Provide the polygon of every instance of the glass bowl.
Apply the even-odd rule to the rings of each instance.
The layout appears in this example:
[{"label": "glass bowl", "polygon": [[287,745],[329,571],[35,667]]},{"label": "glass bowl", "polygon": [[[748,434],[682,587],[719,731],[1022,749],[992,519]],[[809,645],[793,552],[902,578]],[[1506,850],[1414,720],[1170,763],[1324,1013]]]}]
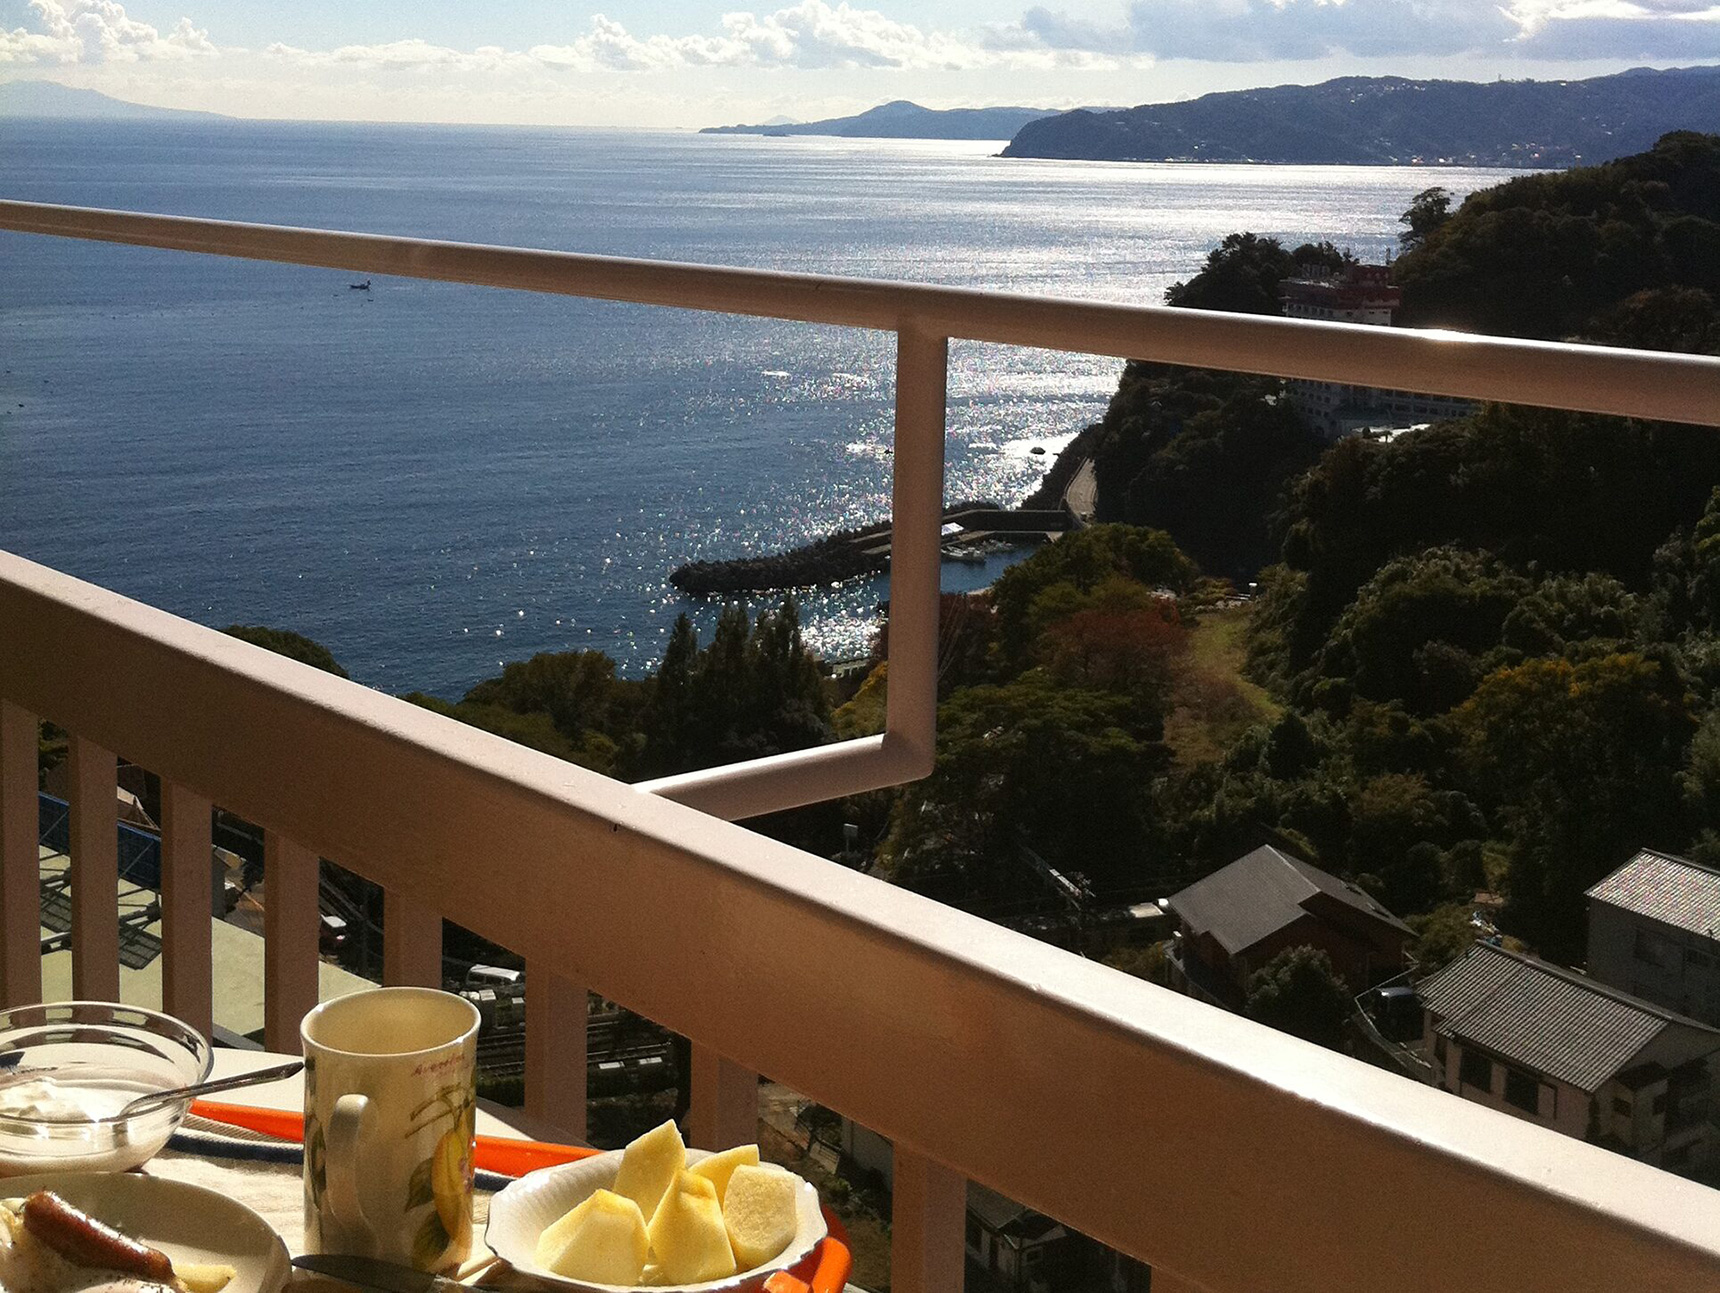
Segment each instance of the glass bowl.
[{"label": "glass bowl", "polygon": [[18,1007],[0,1013],[0,1177],[48,1171],[126,1171],[146,1161],[162,1148],[185,1116],[190,1101],[180,1099],[124,1119],[117,1116],[121,1107],[138,1096],[206,1081],[213,1065],[211,1044],[190,1026],[161,1013],[115,1003],[72,1002]]}]

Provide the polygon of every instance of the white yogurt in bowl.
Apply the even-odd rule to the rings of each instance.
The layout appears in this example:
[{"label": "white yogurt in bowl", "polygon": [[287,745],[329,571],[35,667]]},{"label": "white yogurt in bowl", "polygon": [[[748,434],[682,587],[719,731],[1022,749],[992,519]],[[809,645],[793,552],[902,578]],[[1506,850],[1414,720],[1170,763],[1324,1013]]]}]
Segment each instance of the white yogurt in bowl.
[{"label": "white yogurt in bowl", "polygon": [[0,1178],[41,1171],[109,1172],[126,1170],[144,1163],[166,1143],[189,1106],[179,1100],[121,1119],[119,1110],[139,1096],[205,1080],[213,1063],[209,1043],[189,1026],[159,1013],[108,1003],[59,1003],[0,1012]]}]

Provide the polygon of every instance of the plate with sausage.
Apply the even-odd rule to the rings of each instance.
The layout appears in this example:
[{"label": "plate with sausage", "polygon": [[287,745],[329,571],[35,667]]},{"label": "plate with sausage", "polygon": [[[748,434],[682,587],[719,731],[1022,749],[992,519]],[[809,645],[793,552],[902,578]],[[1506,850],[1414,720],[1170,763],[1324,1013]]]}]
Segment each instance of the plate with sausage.
[{"label": "plate with sausage", "polygon": [[0,1288],[9,1293],[280,1293],[292,1270],[283,1241],[259,1215],[226,1196],[182,1182],[127,1173],[61,1174],[0,1178]]}]

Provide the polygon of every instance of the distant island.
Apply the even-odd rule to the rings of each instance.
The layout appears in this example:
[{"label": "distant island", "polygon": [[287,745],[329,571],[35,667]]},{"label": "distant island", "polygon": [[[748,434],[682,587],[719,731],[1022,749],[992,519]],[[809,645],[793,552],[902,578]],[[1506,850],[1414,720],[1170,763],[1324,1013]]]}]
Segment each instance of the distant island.
[{"label": "distant island", "polygon": [[44,80],[21,80],[0,83],[0,117],[93,120],[227,120],[224,114],[157,107],[126,102],[92,90],[75,88]]},{"label": "distant island", "polygon": [[1288,86],[1209,94],[1193,100],[1110,111],[1077,110],[1025,124],[1002,152],[1006,157],[1141,161],[1181,160],[1307,164],[1406,164],[1560,168],[1604,161],[1649,149],[1661,135],[1674,130],[1720,131],[1720,67],[1662,70],[1642,69],[1581,81],[1503,81],[1488,83],[1413,80],[1399,77],[1344,77],[1313,86]]},{"label": "distant island", "polygon": [[1004,107],[934,110],[903,100],[883,104],[854,116],[799,123],[774,123],[707,127],[700,134],[746,134],[780,136],[820,136],[962,140],[1011,139],[1030,122],[1057,115],[1054,110],[1019,107]]}]

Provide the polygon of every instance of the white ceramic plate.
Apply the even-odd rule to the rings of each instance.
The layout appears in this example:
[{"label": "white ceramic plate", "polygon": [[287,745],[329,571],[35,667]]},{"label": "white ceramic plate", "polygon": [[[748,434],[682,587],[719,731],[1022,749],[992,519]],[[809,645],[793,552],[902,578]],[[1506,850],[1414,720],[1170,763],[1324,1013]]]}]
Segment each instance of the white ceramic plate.
[{"label": "white ceramic plate", "polygon": [[166,1253],[174,1262],[227,1264],[237,1272],[223,1293],[280,1293],[291,1273],[289,1255],[279,1235],[256,1213],[228,1197],[183,1182],[128,1173],[89,1174],[61,1173],[0,1178],[0,1197],[21,1197],[40,1189],[52,1189],[66,1201],[119,1230]]},{"label": "white ceramic plate", "polygon": [[[583,1282],[552,1274],[535,1264],[537,1240],[548,1227],[597,1190],[614,1186],[623,1151],[613,1151],[531,1173],[509,1184],[491,1201],[486,1239],[491,1250],[521,1272],[564,1288],[590,1293],[623,1293],[623,1286]],[[681,1286],[651,1286],[654,1293],[677,1289],[682,1293],[735,1293],[758,1288],[771,1273],[793,1267],[810,1254],[828,1233],[815,1188],[802,1179],[797,1195],[798,1231],[786,1250],[770,1263],[725,1279]],[[707,1152],[688,1149],[687,1158],[689,1165],[709,1156]]]}]

